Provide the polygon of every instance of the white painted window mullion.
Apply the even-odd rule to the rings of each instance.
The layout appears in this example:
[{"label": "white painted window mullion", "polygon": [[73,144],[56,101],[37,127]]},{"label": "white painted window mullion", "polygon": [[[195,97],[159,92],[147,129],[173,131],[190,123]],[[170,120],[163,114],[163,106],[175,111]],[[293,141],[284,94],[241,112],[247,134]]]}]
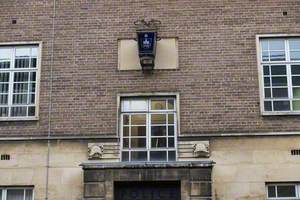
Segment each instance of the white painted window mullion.
[{"label": "white painted window mullion", "polygon": [[[151,136],[150,137],[151,133],[151,115],[149,111],[149,110],[148,108],[148,113],[146,115],[146,141],[147,157],[147,161],[150,161],[150,149],[151,145],[150,147],[151,143],[148,141],[151,139],[149,139]],[[147,101],[148,103],[149,105],[149,101]]]},{"label": "white painted window mullion", "polygon": [[14,69],[15,65],[15,60],[16,48],[13,48],[12,53],[11,59],[11,63],[9,75],[9,87],[8,104],[8,108],[9,106],[8,110],[9,114],[8,112],[8,117],[11,117],[13,102],[13,91],[14,77],[14,73],[15,73],[13,69]]},{"label": "white painted window mullion", "polygon": [[2,196],[3,194],[2,200],[6,200],[7,198],[7,190],[5,189],[3,189],[3,193]]},{"label": "white painted window mullion", "polygon": [[285,41],[285,49],[286,59],[287,65],[286,63],[287,77],[288,93],[289,100],[290,104],[290,108],[291,112],[293,110],[292,99],[293,99],[292,92],[293,92],[292,89],[292,83],[291,72],[290,55],[290,51],[289,42],[287,38]]}]

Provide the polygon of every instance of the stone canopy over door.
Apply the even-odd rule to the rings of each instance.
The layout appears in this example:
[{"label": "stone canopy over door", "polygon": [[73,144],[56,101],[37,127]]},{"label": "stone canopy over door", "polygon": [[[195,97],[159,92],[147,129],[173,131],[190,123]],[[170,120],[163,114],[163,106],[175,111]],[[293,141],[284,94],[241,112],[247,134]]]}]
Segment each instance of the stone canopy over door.
[{"label": "stone canopy over door", "polygon": [[89,161],[82,164],[84,172],[84,200],[158,200],[162,199],[166,200],[170,199],[175,200],[207,200],[211,199],[211,173],[213,163],[209,161],[189,162],[152,163],[102,163],[95,161]]}]

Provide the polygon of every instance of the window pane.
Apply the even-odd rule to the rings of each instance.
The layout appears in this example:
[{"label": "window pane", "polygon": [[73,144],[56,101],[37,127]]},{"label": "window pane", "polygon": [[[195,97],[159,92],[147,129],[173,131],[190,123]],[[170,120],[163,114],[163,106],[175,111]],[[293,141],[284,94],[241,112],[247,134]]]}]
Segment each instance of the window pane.
[{"label": "window pane", "polygon": [[14,83],[14,90],[13,88],[14,93],[24,93],[28,92],[28,83]]},{"label": "window pane", "polygon": [[0,188],[0,199],[2,200],[2,190]]},{"label": "window pane", "polygon": [[9,68],[10,68],[10,62],[8,61],[0,60],[0,69]]},{"label": "window pane", "polygon": [[290,102],[288,101],[274,101],[273,103],[274,111],[286,111],[290,110]]},{"label": "window pane", "polygon": [[168,110],[174,110],[174,99],[169,99],[168,102]]},{"label": "window pane", "polygon": [[1,49],[0,50],[0,69],[10,68],[10,59],[12,58],[10,58],[12,54],[12,50],[11,49],[3,48]]},{"label": "window pane", "polygon": [[122,161],[129,161],[129,152],[124,152],[123,150],[122,155]]},{"label": "window pane", "polygon": [[164,100],[151,100],[151,110],[166,110],[166,101]]},{"label": "window pane", "polygon": [[300,50],[300,40],[298,39],[290,39],[289,42],[289,46],[291,50],[295,50],[296,49]]},{"label": "window pane", "polygon": [[165,161],[167,158],[166,153],[168,152],[164,151],[151,151],[150,154],[150,160],[153,161]]},{"label": "window pane", "polygon": [[168,157],[169,161],[175,161],[176,159],[176,155],[175,151],[169,151],[168,153]]},{"label": "window pane", "polygon": [[268,197],[276,197],[276,190],[275,186],[268,186]]},{"label": "window pane", "polygon": [[145,151],[138,151],[134,152],[131,152],[131,161],[147,161],[147,152]]},{"label": "window pane", "polygon": [[273,95],[274,98],[283,97],[283,98],[286,97],[287,99],[288,95],[288,89],[286,88],[274,88],[272,89]]},{"label": "window pane", "polygon": [[8,104],[8,95],[6,94],[0,94],[0,105],[4,105]]},{"label": "window pane", "polygon": [[265,90],[264,88],[265,94],[265,98],[270,98],[271,96],[271,89],[270,88],[266,88]]},{"label": "window pane", "polygon": [[13,104],[25,104],[23,105],[27,104],[28,100],[27,97],[28,99],[28,95],[26,94],[17,94],[15,95],[14,93],[13,98]]},{"label": "window pane", "polygon": [[8,115],[8,107],[0,107],[0,117],[7,117]]},{"label": "window pane", "polygon": [[174,124],[174,114],[168,114],[168,124]]},{"label": "window pane", "polygon": [[15,72],[14,75],[14,82],[27,82],[29,77],[29,72]]},{"label": "window pane", "polygon": [[32,199],[33,197],[33,190],[31,189],[27,189],[26,191],[25,200],[34,200]]},{"label": "window pane", "polygon": [[25,47],[27,48],[21,47],[23,48],[16,48],[16,53],[15,64],[15,68],[29,68],[30,66],[29,67],[31,52],[30,54],[31,48],[29,47]]},{"label": "window pane", "polygon": [[273,66],[275,65],[271,66],[271,74],[274,75],[286,75],[286,66],[284,65]]},{"label": "window pane", "polygon": [[8,189],[7,192],[7,200],[24,200],[24,190],[22,189]]},{"label": "window pane", "polygon": [[300,65],[292,65],[291,67],[291,71],[293,75],[299,74],[300,76]]},{"label": "window pane", "polygon": [[300,88],[293,88],[293,97],[296,98],[300,98]]},{"label": "window pane", "polygon": [[129,115],[123,115],[123,125],[129,125]]},{"label": "window pane", "polygon": [[262,61],[269,61],[269,52],[267,51],[263,51],[262,54]]},{"label": "window pane", "polygon": [[164,126],[152,126],[151,129],[151,135],[154,136],[166,136],[166,127]]},{"label": "window pane", "polygon": [[29,108],[28,106],[28,116],[35,116],[35,107],[34,106],[30,106]]},{"label": "window pane", "polygon": [[268,51],[268,41],[267,40],[265,41],[261,41],[261,47],[263,51]]},{"label": "window pane", "polygon": [[146,126],[139,126],[137,127],[131,127],[131,136],[146,136]]},{"label": "window pane", "polygon": [[146,115],[144,114],[140,114],[136,115],[131,115],[131,125],[146,125]]},{"label": "window pane", "polygon": [[293,110],[300,110],[300,100],[296,101],[293,101]]},{"label": "window pane", "polygon": [[36,68],[37,64],[37,58],[31,58],[31,63],[30,67],[32,68]]},{"label": "window pane", "polygon": [[122,103],[122,111],[147,111],[148,109],[147,101],[145,100],[123,100]]},{"label": "window pane", "polygon": [[31,49],[32,53],[31,51],[31,56],[36,57],[38,56],[38,47],[32,47]]},{"label": "window pane", "polygon": [[9,82],[9,73],[5,72],[7,73],[0,73],[0,82],[3,82],[1,83],[5,82]]},{"label": "window pane", "polygon": [[35,94],[34,93],[29,95],[29,99],[28,104],[35,104]]},{"label": "window pane", "polygon": [[35,102],[35,94],[30,94],[29,96],[29,100],[28,104],[34,104]]},{"label": "window pane", "polygon": [[129,136],[129,127],[123,127],[123,136]]},{"label": "window pane", "polygon": [[10,60],[12,53],[12,49],[8,48],[0,48],[0,60],[5,60],[3,59]]},{"label": "window pane", "polygon": [[266,66],[263,66],[263,71],[264,75],[269,75],[270,74],[269,70],[269,66],[268,65],[264,65]]},{"label": "window pane", "polygon": [[30,81],[32,81],[32,82],[36,81],[36,72],[31,72],[30,75]]},{"label": "window pane", "polygon": [[36,84],[34,83],[30,83],[32,84],[28,84],[30,85],[29,88],[29,92],[35,92],[35,90],[36,86],[35,88]]},{"label": "window pane", "polygon": [[296,76],[298,77],[292,77],[292,85],[295,86],[300,86],[300,76]]},{"label": "window pane", "polygon": [[131,138],[131,148],[146,148],[146,139],[144,138]]},{"label": "window pane", "polygon": [[267,111],[272,111],[272,108],[271,101],[264,101],[264,110]]},{"label": "window pane", "polygon": [[265,77],[264,80],[264,86],[268,87],[269,85],[270,87],[270,78],[269,77]]},{"label": "window pane", "polygon": [[287,86],[287,78],[285,77],[272,77],[272,86]]},{"label": "window pane", "polygon": [[154,124],[166,124],[166,115],[164,114],[152,114],[151,117],[151,123]]},{"label": "window pane", "polygon": [[290,52],[290,58],[292,61],[295,60],[299,60],[300,58],[300,51],[294,51]]},{"label": "window pane", "polygon": [[142,111],[146,111],[148,110],[148,106],[147,101],[143,100],[134,100],[136,101],[131,101],[131,106],[132,110]]},{"label": "window pane", "polygon": [[270,54],[270,61],[284,61],[285,59],[285,52],[283,51],[271,51]]},{"label": "window pane", "polygon": [[123,148],[129,148],[129,139],[127,138],[123,138]]},{"label": "window pane", "polygon": [[284,50],[285,48],[284,40],[282,39],[276,39],[272,40],[269,40],[269,49],[272,50]]},{"label": "window pane", "polygon": [[154,148],[163,148],[167,147],[166,140],[166,138],[152,138],[151,141],[151,147]]},{"label": "window pane", "polygon": [[15,61],[15,68],[29,68],[29,64],[30,62],[29,58],[16,58]]},{"label": "window pane", "polygon": [[29,57],[30,55],[30,48],[28,47],[24,47],[26,48],[23,47],[21,48],[16,48],[16,56],[19,57]]},{"label": "window pane", "polygon": [[168,134],[169,136],[173,136],[174,134],[174,126],[168,126]]},{"label": "window pane", "polygon": [[168,138],[168,147],[170,148],[174,148],[175,147],[174,142],[174,138]]},{"label": "window pane", "polygon": [[294,185],[286,186],[281,185],[283,186],[278,185],[277,188],[277,197],[296,197],[296,192],[295,187]]},{"label": "window pane", "polygon": [[0,93],[8,93],[8,89],[9,85],[8,83],[0,83]]}]

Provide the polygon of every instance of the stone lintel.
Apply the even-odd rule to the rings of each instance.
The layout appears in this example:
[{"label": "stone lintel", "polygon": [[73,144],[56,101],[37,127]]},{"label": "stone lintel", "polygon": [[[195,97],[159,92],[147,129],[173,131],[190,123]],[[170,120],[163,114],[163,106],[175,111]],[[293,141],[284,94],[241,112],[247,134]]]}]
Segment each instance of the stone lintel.
[{"label": "stone lintel", "polygon": [[84,169],[128,169],[149,168],[210,168],[214,165],[214,161],[192,161],[190,162],[186,161],[166,162],[125,162],[105,163],[97,161],[84,161],[80,166]]}]

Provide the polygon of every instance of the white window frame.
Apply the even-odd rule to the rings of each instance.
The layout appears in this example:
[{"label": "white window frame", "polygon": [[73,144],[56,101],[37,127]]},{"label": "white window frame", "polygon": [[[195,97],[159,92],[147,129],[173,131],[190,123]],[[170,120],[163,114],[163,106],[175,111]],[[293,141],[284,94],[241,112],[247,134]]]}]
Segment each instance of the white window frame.
[{"label": "white window frame", "polygon": [[[293,37],[299,37],[300,40],[300,34],[259,34],[257,35],[256,36],[256,42],[257,60],[258,72],[259,78],[258,76],[259,84],[260,104],[260,108],[261,114],[266,116],[271,115],[300,115],[300,111],[292,111],[294,110],[286,111],[265,111],[264,108],[264,80],[263,68],[262,66],[265,62],[262,61],[260,41],[262,39],[268,38],[277,39],[287,39]],[[289,94],[289,98],[285,100],[290,100],[292,99],[291,94],[292,96],[291,89],[291,79],[289,78],[290,74],[289,67],[292,64],[299,64],[300,66],[300,61],[292,61],[289,60],[285,61],[273,61],[272,64],[276,65],[281,64],[288,65],[287,70],[287,77]],[[287,49],[285,49],[285,54],[288,59],[289,57],[289,53]],[[271,62],[267,63],[264,65],[267,65]]]},{"label": "white window frame", "polygon": [[[179,93],[132,93],[126,94],[128,93],[124,94],[118,94],[117,100],[118,106],[118,121],[117,119],[118,124],[118,126],[117,124],[118,129],[117,131],[120,138],[120,149],[119,154],[120,156],[119,161],[122,162],[123,142],[123,130],[122,126],[123,122],[123,114],[121,111],[122,105],[122,99],[155,99],[169,98],[173,98],[175,102],[174,107],[175,112],[174,117],[174,143],[175,157],[175,161],[179,160],[178,159],[178,155],[177,136],[178,138],[180,128],[179,127]],[[150,134],[149,129],[151,125],[150,119],[148,119],[148,113],[147,116],[147,124],[146,129],[147,134],[146,135],[146,149],[142,151],[147,151],[147,161],[140,161],[143,162],[171,162],[166,160],[162,161],[150,161],[150,157],[149,155],[151,143],[151,138]],[[162,111],[158,110],[153,113],[158,114]],[[138,114],[142,114],[139,112],[132,112],[132,114]],[[129,160],[124,162],[138,162],[136,161],[132,161]],[[153,115],[152,110],[149,114],[149,117],[152,113]],[[165,151],[168,151],[168,148],[165,148]],[[163,148],[162,148],[157,150],[163,150]]]},{"label": "white window frame", "polygon": [[[0,199],[1,200],[7,200],[7,190],[16,189],[25,191],[24,190],[30,190],[28,189],[32,190],[32,200],[36,199],[35,198],[34,187],[16,187],[12,186],[10,187],[0,187],[0,190],[2,190],[2,199]],[[25,192],[24,193],[24,197],[23,199],[25,200]]]},{"label": "white window frame", "polygon": [[[266,186],[266,200],[300,200],[300,183],[290,183],[286,182],[288,183],[267,183]],[[268,196],[269,192],[268,194],[268,187],[271,186],[276,186],[276,196],[277,196],[277,186],[290,186],[293,185],[295,186],[296,197],[271,197]]]},{"label": "white window frame", "polygon": [[[35,70],[33,71],[36,71],[36,77],[35,106],[35,116],[28,116],[8,117],[0,117],[0,121],[24,121],[39,120],[39,105],[40,87],[41,67],[42,47],[42,41],[31,41],[27,42],[8,42],[0,43],[0,47],[6,47],[6,46],[10,48],[19,47],[34,46],[38,46],[37,65]],[[14,56],[12,56],[11,64],[11,68],[7,69],[1,69],[0,71],[3,72],[25,71],[27,71],[25,72],[34,70],[30,68],[22,69],[12,69],[12,66],[14,66]],[[11,86],[13,82],[12,78],[10,75],[9,88],[9,100],[12,96],[12,86]],[[9,107],[13,106],[9,102]]]}]

